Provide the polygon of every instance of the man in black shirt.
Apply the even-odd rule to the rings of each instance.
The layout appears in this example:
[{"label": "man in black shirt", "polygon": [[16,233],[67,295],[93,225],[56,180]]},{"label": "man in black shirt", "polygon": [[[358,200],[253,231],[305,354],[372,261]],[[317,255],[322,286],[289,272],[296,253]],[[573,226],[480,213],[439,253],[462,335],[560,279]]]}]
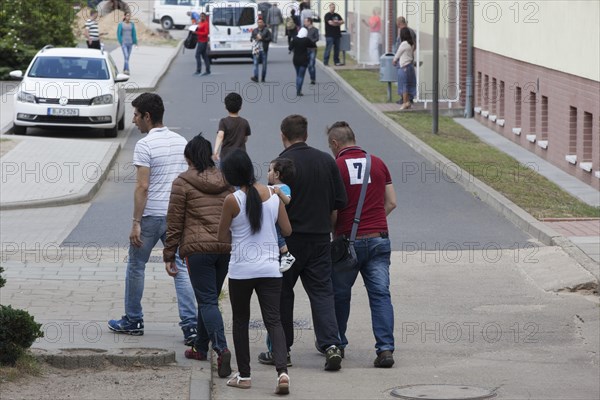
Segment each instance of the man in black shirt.
[{"label": "man in black shirt", "polygon": [[344,22],[341,16],[335,12],[335,3],[331,3],[329,6],[329,12],[324,15],[325,28],[326,46],[324,54],[324,66],[328,65],[332,46],[334,50],[333,58],[334,64],[337,66],[343,65],[340,61],[339,54],[340,50],[341,26]]},{"label": "man in black shirt", "polygon": [[[344,207],[347,201],[345,188],[335,161],[330,155],[307,145],[307,119],[300,115],[290,115],[281,122],[282,141],[285,149],[279,156],[294,161],[296,173],[290,185],[292,197],[287,209],[293,232],[286,240],[290,252],[297,258],[291,269],[283,274],[280,311],[288,349],[293,345],[294,334],[293,321],[294,297],[294,286],[300,277],[304,288],[310,299],[313,323],[318,346],[326,355],[325,370],[335,371],[340,369],[342,360],[338,327],[336,318],[332,280],[330,233],[332,229],[331,218],[333,212]],[[272,352],[264,352],[259,355],[259,362],[266,364],[273,364]],[[292,364],[288,352],[288,365]]]}]

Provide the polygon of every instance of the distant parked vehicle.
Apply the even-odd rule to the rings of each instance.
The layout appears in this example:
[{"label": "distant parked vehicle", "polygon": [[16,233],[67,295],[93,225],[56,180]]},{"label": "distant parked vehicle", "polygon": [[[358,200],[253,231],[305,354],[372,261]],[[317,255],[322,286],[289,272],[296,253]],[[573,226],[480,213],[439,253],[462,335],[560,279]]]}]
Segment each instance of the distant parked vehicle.
[{"label": "distant parked vehicle", "polygon": [[214,2],[208,3],[206,7],[208,12],[209,22],[209,34],[210,40],[209,57],[212,59],[224,57],[252,57],[252,50],[251,35],[253,30],[257,28],[258,24],[258,8],[256,3],[247,1],[225,1],[221,2]]},{"label": "distant parked vehicle", "polygon": [[36,54],[25,73],[21,71],[13,71],[9,74],[13,79],[22,80],[14,96],[13,133],[19,135],[25,135],[28,127],[79,127],[103,129],[106,137],[115,137],[125,126],[125,90],[122,83],[130,79],[128,75],[120,74],[110,54],[102,50],[83,48],[56,48],[46,46]]},{"label": "distant parked vehicle", "polygon": [[191,23],[191,13],[195,12],[199,13],[203,11],[203,7],[209,2],[204,0],[155,0],[154,5],[154,11],[153,22],[161,24],[162,28],[168,30],[173,28],[182,29]]}]

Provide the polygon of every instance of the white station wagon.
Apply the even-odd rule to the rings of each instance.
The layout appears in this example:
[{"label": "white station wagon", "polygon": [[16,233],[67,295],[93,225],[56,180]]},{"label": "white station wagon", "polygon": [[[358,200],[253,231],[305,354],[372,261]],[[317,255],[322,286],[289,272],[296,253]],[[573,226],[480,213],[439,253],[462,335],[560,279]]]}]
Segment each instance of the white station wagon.
[{"label": "white station wagon", "polygon": [[125,128],[125,90],[122,83],[130,79],[128,75],[119,73],[109,53],[102,50],[82,48],[56,48],[46,46],[36,54],[25,73],[18,71],[11,71],[9,76],[22,81],[14,94],[13,134],[24,135],[28,127],[75,127],[103,129],[106,137],[116,137],[119,131]]}]

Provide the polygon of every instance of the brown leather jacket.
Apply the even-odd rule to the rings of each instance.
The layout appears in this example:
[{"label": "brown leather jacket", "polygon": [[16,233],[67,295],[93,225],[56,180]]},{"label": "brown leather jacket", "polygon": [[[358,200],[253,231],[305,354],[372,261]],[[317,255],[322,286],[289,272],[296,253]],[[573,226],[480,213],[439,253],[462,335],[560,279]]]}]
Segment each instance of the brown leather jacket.
[{"label": "brown leather jacket", "polygon": [[179,255],[183,258],[195,253],[214,254],[228,254],[231,250],[231,244],[217,241],[218,229],[225,197],[234,191],[217,168],[210,168],[199,174],[195,168],[191,167],[173,181],[167,217],[167,233],[165,247],[163,251],[163,258],[165,262],[174,261],[175,253],[179,247]]}]

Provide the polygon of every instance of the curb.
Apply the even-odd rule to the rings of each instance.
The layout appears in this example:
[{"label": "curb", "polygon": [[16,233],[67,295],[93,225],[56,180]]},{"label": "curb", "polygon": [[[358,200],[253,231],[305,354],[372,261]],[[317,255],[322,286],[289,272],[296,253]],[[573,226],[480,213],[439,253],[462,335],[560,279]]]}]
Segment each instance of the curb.
[{"label": "curb", "polygon": [[451,165],[458,173],[454,181],[460,184],[463,188],[500,213],[511,222],[544,244],[550,246],[559,246],[597,279],[600,280],[600,275],[597,263],[569,240],[558,233],[553,229],[536,219],[500,193],[461,168],[450,160],[416,137],[403,127],[395,122],[367,100],[347,82],[329,68],[323,66],[322,61],[316,60],[324,69],[326,74],[347,91],[352,94],[361,106],[377,117],[380,123],[386,127],[418,153],[434,164]]},{"label": "curb", "polygon": [[109,351],[102,349],[81,348],[63,349],[56,351],[50,351],[42,349],[34,348],[31,350],[34,357],[55,367],[65,369],[93,368],[98,369],[104,368],[107,363],[120,367],[139,366],[162,366],[174,363],[176,362],[176,356],[174,351],[156,348],[131,348]]},{"label": "curb", "polygon": [[48,207],[54,207],[63,206],[87,202],[91,200],[99,190],[110,171],[117,158],[119,152],[121,148],[121,143],[113,142],[99,165],[102,171],[102,175],[94,182],[88,182],[80,192],[76,194],[59,198],[38,200],[25,202],[17,202],[0,204],[0,210],[11,210],[35,208]]},{"label": "curb", "polygon": [[175,48],[175,51],[173,52],[173,56],[169,58],[168,62],[163,65],[162,69],[156,74],[153,80],[148,87],[125,88],[127,93],[139,93],[149,91],[154,91],[177,56],[179,52],[183,45],[183,40],[181,40]]}]

